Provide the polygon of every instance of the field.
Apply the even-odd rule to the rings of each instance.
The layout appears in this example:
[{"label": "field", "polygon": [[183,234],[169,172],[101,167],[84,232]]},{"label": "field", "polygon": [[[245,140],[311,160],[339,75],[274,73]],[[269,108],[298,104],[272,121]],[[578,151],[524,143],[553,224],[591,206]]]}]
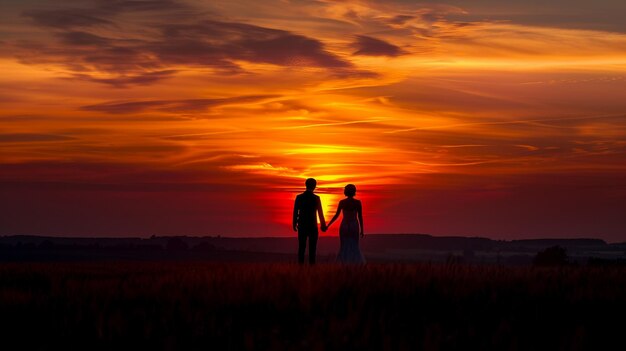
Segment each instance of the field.
[{"label": "field", "polygon": [[17,345],[14,349],[154,350],[297,349],[340,349],[443,350],[447,349],[550,350],[620,349],[626,309],[626,269],[622,267],[580,267],[546,268],[432,264],[369,264],[363,267],[347,267],[325,264],[310,268],[284,263],[265,264],[189,262],[94,262],[86,263],[0,263],[0,331],[3,343]]}]

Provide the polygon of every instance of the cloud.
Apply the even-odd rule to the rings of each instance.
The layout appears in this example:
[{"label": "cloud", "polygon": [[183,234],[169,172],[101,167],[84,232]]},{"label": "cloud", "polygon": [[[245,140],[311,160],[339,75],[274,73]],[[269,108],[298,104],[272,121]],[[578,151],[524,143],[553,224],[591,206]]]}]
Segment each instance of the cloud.
[{"label": "cloud", "polygon": [[[67,33],[56,33],[55,36],[60,40],[45,43],[34,41],[21,41],[12,43],[11,54],[23,64],[33,64],[56,65],[63,68],[64,73],[69,71],[71,78],[72,74],[87,75],[101,75],[105,74],[111,77],[117,76],[122,77],[130,75],[142,75],[156,71],[165,71],[170,70],[162,65],[159,61],[141,48],[143,40],[113,39],[90,34],[90,33],[72,31]],[[85,76],[78,76],[79,79]]]},{"label": "cloud", "polygon": [[63,29],[79,27],[90,27],[100,25],[109,25],[114,24],[110,20],[93,15],[93,11],[89,9],[57,9],[53,10],[31,10],[25,11],[21,14],[25,17],[31,18],[35,23],[41,26]]},{"label": "cloud", "polygon": [[391,24],[398,25],[402,25],[406,24],[409,20],[413,20],[417,17],[413,15],[404,15],[400,14],[400,15],[393,16],[392,18],[388,19],[388,23]]},{"label": "cloud", "polygon": [[232,64],[232,60],[243,60],[255,63],[268,63],[283,66],[296,66],[338,68],[350,68],[352,64],[325,50],[323,43],[316,39],[292,33],[288,31],[235,22],[228,22],[206,19],[193,24],[168,24],[161,27],[162,35],[160,40],[148,44],[146,48],[158,56],[162,62],[207,65],[221,65],[225,62]]},{"label": "cloud", "polygon": [[405,54],[405,53],[401,48],[397,46],[382,40],[367,36],[361,35],[357,35],[356,40],[353,44],[357,51],[353,54],[357,55],[380,56],[399,56]]},{"label": "cloud", "polygon": [[[286,67],[308,67],[324,69],[342,77],[363,77],[369,73],[355,68],[351,62],[327,50],[325,44],[318,39],[289,31],[245,23],[222,20],[213,15],[200,11],[194,13],[174,11],[192,9],[188,6],[174,1],[123,1],[101,2],[92,9],[62,9],[26,11],[22,14],[41,26],[53,27],[55,31],[51,34],[57,39],[46,42],[29,40],[10,41],[11,53],[24,64],[56,64],[70,71],[68,78],[106,84],[118,87],[149,84],[168,77],[183,69],[179,66],[212,68],[217,73],[244,73],[241,62],[269,64]],[[139,11],[142,17],[141,21],[126,16]],[[92,27],[106,24],[111,26],[105,32]],[[130,24],[134,27],[131,31],[126,27]]]},{"label": "cloud", "polygon": [[428,38],[453,35],[459,25],[451,17],[462,16],[467,12],[461,8],[443,4],[430,3],[426,4],[421,3],[413,4],[393,4],[393,2],[331,1],[325,3],[321,16],[333,18],[338,20],[347,21],[358,27],[360,31],[366,31],[370,33],[383,33],[387,35],[395,35],[398,39],[410,42],[410,39],[421,38]]},{"label": "cloud", "polygon": [[253,95],[251,96],[241,96],[225,98],[199,99],[171,100],[124,101],[115,101],[91,105],[81,107],[82,110],[91,111],[96,111],[114,114],[120,114],[140,112],[145,110],[152,109],[170,112],[192,112],[203,111],[209,108],[231,104],[248,103],[279,97],[279,95]]},{"label": "cloud", "polygon": [[57,34],[63,44],[69,45],[84,46],[101,46],[109,44],[111,41],[110,39],[106,38],[83,31],[65,31]]},{"label": "cloud", "polygon": [[252,61],[257,61],[289,66],[307,66],[337,68],[345,68],[353,66],[348,62],[339,58],[339,57],[324,50],[323,45],[320,41],[300,35],[288,34],[278,36],[264,40],[249,40],[242,43],[244,47],[248,48],[253,57]]},{"label": "cloud", "polygon": [[139,1],[133,0],[99,0],[98,8],[104,11],[108,11],[116,13],[123,12],[140,12],[151,11],[164,12],[180,10],[193,10],[190,6],[180,1],[170,0],[143,0]]},{"label": "cloud", "polygon": [[60,135],[48,134],[26,133],[8,133],[4,134],[0,134],[0,142],[10,143],[19,142],[37,142],[60,141],[73,140],[76,138]]},{"label": "cloud", "polygon": [[177,71],[175,70],[165,70],[163,71],[155,71],[142,74],[117,76],[112,78],[100,78],[85,74],[74,74],[70,77],[65,79],[73,79],[107,84],[119,88],[135,85],[148,85],[164,79],[172,77]]},{"label": "cloud", "polygon": [[623,14],[626,10],[626,2],[622,1],[604,0],[590,2],[583,0],[555,0],[546,2],[514,0],[505,2],[496,0],[476,0],[472,1],[456,0],[446,0],[445,2],[454,5],[462,6],[468,13],[464,18],[471,21],[479,21],[488,18],[493,21],[505,21],[529,26],[565,28],[570,29],[587,29],[626,33],[626,23],[623,19]]},{"label": "cloud", "polygon": [[74,28],[82,28],[100,26],[116,26],[115,17],[127,13],[132,13],[143,12],[144,16],[151,12],[166,15],[170,15],[174,13],[189,12],[194,8],[180,1],[166,0],[131,1],[127,0],[97,0],[91,8],[73,8],[39,9],[27,10],[22,12],[22,16],[29,18],[39,26],[70,30]]}]

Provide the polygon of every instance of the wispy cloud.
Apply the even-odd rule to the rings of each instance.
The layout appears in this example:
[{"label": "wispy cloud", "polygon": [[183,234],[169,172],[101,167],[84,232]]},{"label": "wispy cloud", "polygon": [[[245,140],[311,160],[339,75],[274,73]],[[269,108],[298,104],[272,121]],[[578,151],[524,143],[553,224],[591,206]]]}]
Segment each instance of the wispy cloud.
[{"label": "wispy cloud", "polygon": [[277,95],[255,95],[251,96],[242,96],[223,98],[193,99],[179,100],[160,100],[138,101],[115,101],[83,106],[80,109],[88,111],[96,111],[117,114],[135,113],[147,110],[157,110],[177,113],[184,112],[188,112],[203,111],[209,108],[233,104],[242,104],[251,103],[278,97]]},{"label": "wispy cloud", "polygon": [[75,138],[69,136],[49,134],[23,133],[9,133],[7,134],[0,134],[0,142],[5,143],[12,143],[19,142],[17,143],[36,142],[48,142],[72,140]]},{"label": "wispy cloud", "polygon": [[362,35],[358,35],[354,44],[356,50],[354,54],[357,55],[382,56],[398,56],[406,53],[401,49],[401,48],[397,46],[382,40],[367,36]]}]

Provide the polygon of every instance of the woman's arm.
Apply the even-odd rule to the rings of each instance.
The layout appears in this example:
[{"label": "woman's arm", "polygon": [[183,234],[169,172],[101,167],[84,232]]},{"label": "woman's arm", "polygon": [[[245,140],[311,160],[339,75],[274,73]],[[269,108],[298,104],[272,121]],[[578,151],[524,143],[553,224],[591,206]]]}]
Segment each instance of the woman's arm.
[{"label": "woman's arm", "polygon": [[362,210],[362,205],[360,201],[359,200],[357,210],[358,218],[360,226],[360,236],[363,237],[364,237],[364,228]]},{"label": "woman's arm", "polygon": [[341,200],[338,205],[336,214],[334,216],[331,220],[327,225],[327,228],[330,227],[331,224],[336,221],[339,216],[342,209],[342,206],[343,204]]}]

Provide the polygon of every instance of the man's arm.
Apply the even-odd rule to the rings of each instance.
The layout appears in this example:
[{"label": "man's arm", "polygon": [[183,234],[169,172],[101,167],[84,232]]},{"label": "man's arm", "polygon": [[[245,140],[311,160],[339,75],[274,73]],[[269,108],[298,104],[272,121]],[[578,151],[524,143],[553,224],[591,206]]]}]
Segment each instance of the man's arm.
[{"label": "man's arm", "polygon": [[320,219],[320,223],[323,231],[327,230],[326,229],[326,224],[322,207],[321,200],[318,196],[317,199],[317,211]]},{"label": "man's arm", "polygon": [[296,231],[298,230],[297,224],[298,218],[298,212],[299,206],[298,202],[298,198],[297,196],[294,202],[293,214],[292,223],[293,230]]}]

